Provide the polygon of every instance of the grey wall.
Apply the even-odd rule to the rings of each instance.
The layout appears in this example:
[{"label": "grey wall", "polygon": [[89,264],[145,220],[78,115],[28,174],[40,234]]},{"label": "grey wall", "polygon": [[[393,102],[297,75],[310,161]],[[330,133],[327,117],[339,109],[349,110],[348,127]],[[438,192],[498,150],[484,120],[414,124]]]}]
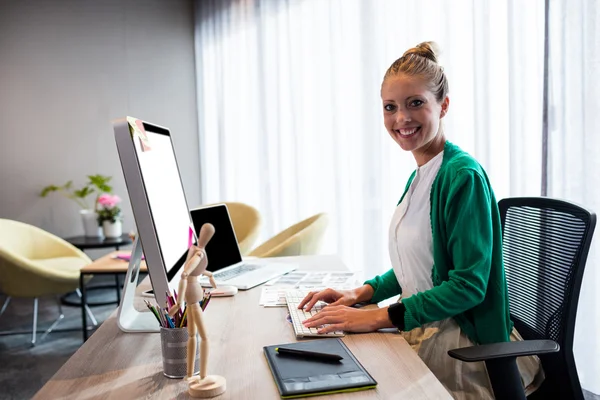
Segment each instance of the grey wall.
[{"label": "grey wall", "polygon": [[25,1],[0,0],[0,218],[10,218],[33,224],[61,236],[83,234],[83,229],[76,204],[60,196],[38,197],[39,191],[48,184],[61,184],[69,180],[81,185],[88,175],[97,173],[113,176],[115,190],[124,200],[124,228],[128,231],[135,227],[115,144],[111,120],[128,115],[147,120],[170,128],[173,132],[175,148],[189,205],[194,206],[200,202],[200,177],[198,151],[193,30],[193,5],[191,0],[41,0]]}]

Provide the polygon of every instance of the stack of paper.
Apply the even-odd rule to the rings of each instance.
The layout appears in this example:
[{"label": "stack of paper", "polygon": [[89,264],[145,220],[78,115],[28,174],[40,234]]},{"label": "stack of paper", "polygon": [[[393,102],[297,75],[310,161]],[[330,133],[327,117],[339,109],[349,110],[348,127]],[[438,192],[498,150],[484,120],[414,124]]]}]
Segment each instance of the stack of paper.
[{"label": "stack of paper", "polygon": [[300,289],[308,291],[313,290],[319,290],[327,288],[340,289],[348,289],[356,287],[356,281],[354,272],[342,271],[292,271],[292,272],[276,278],[266,283],[262,290],[259,304],[266,307],[277,307],[286,306],[285,293],[287,289]]}]

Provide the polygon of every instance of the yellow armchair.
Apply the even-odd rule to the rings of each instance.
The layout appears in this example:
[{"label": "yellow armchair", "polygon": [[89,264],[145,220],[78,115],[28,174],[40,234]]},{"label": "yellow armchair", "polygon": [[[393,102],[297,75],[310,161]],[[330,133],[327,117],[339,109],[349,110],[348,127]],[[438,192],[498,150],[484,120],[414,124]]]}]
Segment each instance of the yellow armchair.
[{"label": "yellow armchair", "polygon": [[[35,344],[37,326],[37,306],[39,297],[50,295],[60,295],[74,290],[79,291],[79,283],[80,269],[92,262],[87,255],[64,240],[37,227],[20,222],[6,219],[0,219],[0,291],[8,296],[0,312],[1,316],[12,297],[34,298],[34,322],[32,344]],[[62,310],[59,310],[59,318],[44,335],[50,332],[63,317]]]},{"label": "yellow armchair", "polygon": [[217,204],[225,204],[229,212],[234,230],[238,243],[241,255],[246,255],[255,243],[259,235],[262,222],[261,216],[258,210],[247,204],[239,202],[226,202],[222,203],[216,203],[200,206],[204,207]]},{"label": "yellow armchair", "polygon": [[263,257],[276,257],[306,255],[310,255],[317,254],[320,248],[322,239],[328,225],[329,219],[326,213],[320,213],[297,223],[291,226],[279,233],[256,248],[249,253],[250,256]]}]

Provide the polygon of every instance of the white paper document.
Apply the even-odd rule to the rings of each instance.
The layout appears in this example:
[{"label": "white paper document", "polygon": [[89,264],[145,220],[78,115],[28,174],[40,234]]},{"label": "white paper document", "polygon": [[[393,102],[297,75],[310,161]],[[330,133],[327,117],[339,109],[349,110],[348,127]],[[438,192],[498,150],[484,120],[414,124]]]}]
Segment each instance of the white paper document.
[{"label": "white paper document", "polygon": [[286,306],[285,291],[288,289],[319,290],[327,288],[340,289],[348,289],[356,287],[357,284],[354,272],[342,271],[293,271],[276,278],[266,283],[262,290],[259,304],[266,307],[277,307]]},{"label": "white paper document", "polygon": [[261,295],[259,303],[261,306],[268,307],[279,307],[286,306],[286,299],[285,292],[289,287],[268,286],[264,286],[262,289]]}]

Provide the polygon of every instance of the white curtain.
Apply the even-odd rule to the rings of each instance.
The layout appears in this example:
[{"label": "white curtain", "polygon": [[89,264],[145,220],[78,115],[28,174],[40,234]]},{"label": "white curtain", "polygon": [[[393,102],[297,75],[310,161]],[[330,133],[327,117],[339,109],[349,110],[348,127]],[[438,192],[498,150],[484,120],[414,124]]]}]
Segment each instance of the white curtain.
[{"label": "white curtain", "polygon": [[442,47],[442,62],[450,82],[450,112],[443,122],[449,139],[474,155],[488,171],[498,198],[517,195],[540,195],[544,1],[478,1],[318,0],[290,1],[246,0],[204,0],[196,2],[196,49],[202,191],[202,202],[243,201],[259,208],[265,220],[262,239],[267,238],[290,225],[319,212],[328,212],[331,220],[322,252],[338,254],[350,268],[363,272],[366,278],[391,268],[387,253],[388,223],[416,162],[393,142],[384,129],[379,92],[382,78],[388,66],[406,50],[422,41],[435,40]]},{"label": "white curtain", "polygon": [[[600,19],[600,4],[595,0],[550,0],[549,11],[549,106],[548,139],[549,158],[548,195],[575,201],[600,214],[600,158],[597,153],[600,146],[600,80],[597,75],[600,70],[600,29],[597,24]],[[594,241],[588,258],[580,295],[575,334],[574,353],[582,386],[593,393],[600,394],[600,307],[600,256],[598,245],[600,229],[597,225]]]}]

